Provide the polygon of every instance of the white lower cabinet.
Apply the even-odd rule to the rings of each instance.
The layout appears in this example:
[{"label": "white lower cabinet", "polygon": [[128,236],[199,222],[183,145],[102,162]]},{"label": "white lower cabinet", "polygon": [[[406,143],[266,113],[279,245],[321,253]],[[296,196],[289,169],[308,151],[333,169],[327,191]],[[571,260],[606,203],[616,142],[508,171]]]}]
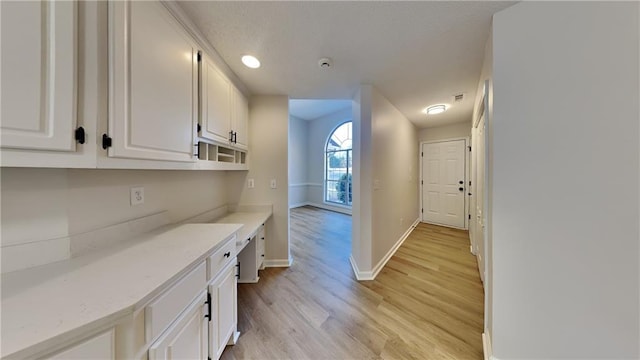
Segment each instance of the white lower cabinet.
[{"label": "white lower cabinet", "polygon": [[[153,341],[148,350],[148,360],[188,359],[219,359],[227,344],[233,344],[237,338],[237,293],[235,243],[236,236],[232,236],[215,252],[207,258],[210,282],[205,282],[205,262],[198,266],[169,289],[161,294],[145,308],[145,332],[147,341]],[[200,286],[199,295],[189,303],[183,300],[193,298],[193,288]]]},{"label": "white lower cabinet", "polygon": [[51,360],[72,360],[76,359],[81,360],[87,359],[104,360],[115,360],[114,339],[114,331],[112,328],[111,330],[90,338],[76,345],[74,345],[52,356],[45,358]]},{"label": "white lower cabinet", "polygon": [[236,339],[237,315],[237,287],[235,267],[236,262],[234,259],[221,273],[218,277],[211,282],[208,289],[212,300],[212,318],[209,324],[209,349],[212,359],[219,359],[227,344],[234,344]]},{"label": "white lower cabinet", "polygon": [[208,341],[207,337],[208,311],[206,302],[207,296],[207,292],[203,292],[165,332],[150,348],[148,359],[153,360],[188,359],[197,359],[206,360],[208,357]]}]

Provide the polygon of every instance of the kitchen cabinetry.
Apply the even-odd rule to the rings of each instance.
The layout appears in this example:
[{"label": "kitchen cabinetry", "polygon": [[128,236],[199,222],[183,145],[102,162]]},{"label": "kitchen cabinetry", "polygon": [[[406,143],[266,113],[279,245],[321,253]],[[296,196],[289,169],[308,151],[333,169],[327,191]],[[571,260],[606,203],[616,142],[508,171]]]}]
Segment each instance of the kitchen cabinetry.
[{"label": "kitchen cabinetry", "polygon": [[250,235],[247,239],[243,239],[243,249],[238,253],[239,271],[238,283],[257,283],[259,280],[259,275],[258,271],[264,269],[265,249],[265,225],[262,223],[254,233]]},{"label": "kitchen cabinetry", "polygon": [[236,330],[237,318],[237,304],[236,300],[237,296],[236,270],[235,261],[227,266],[216,279],[211,282],[208,289],[212,300],[212,313],[213,318],[209,325],[209,350],[212,358],[218,359],[228,344],[234,344],[237,338]]},{"label": "kitchen cabinetry", "polygon": [[202,292],[184,312],[149,349],[149,360],[191,359],[207,360],[208,356],[208,340],[207,336],[208,312],[206,300],[207,296],[207,292]]},{"label": "kitchen cabinetry", "polygon": [[77,66],[76,62],[77,44],[77,5],[76,1],[60,2],[48,1],[26,2],[4,2],[0,3],[1,11],[1,43],[2,48],[1,75],[2,79],[1,136],[2,148],[60,151],[75,151],[76,143],[74,136],[76,121]]},{"label": "kitchen cabinetry", "polygon": [[248,102],[244,96],[218,69],[211,59],[206,54],[201,54],[200,69],[200,112],[199,123],[201,127],[200,137],[212,141],[246,150],[248,146]]},{"label": "kitchen cabinetry", "polygon": [[84,341],[79,344],[70,347],[54,355],[46,358],[50,360],[81,360],[85,359],[104,360],[115,360],[114,341],[114,330],[112,329],[108,331]]},{"label": "kitchen cabinetry", "polygon": [[196,135],[197,113],[197,46],[185,30],[160,2],[116,1],[109,3],[109,96],[109,124],[103,147],[108,147],[109,157],[177,161],[195,161],[194,139]]}]

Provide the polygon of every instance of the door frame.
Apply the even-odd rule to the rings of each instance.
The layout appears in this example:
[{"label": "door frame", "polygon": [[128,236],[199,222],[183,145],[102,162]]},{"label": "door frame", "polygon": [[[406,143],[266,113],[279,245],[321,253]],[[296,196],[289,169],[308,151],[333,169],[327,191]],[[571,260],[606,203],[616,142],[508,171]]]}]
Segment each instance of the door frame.
[{"label": "door frame", "polygon": [[[465,137],[458,137],[426,141],[421,141],[419,144],[419,152],[418,156],[420,160],[419,163],[419,177],[420,183],[419,185],[420,207],[418,214],[419,222],[430,223],[423,220],[423,211],[424,207],[423,200],[423,146],[426,144],[463,140],[465,145],[464,181],[465,194],[464,195],[464,207],[465,211],[464,222],[464,227],[458,227],[448,226],[452,228],[468,230],[469,228],[470,204],[468,193],[470,192],[469,184],[470,166],[470,153],[469,149],[470,145],[470,136]],[[440,226],[446,226],[441,224],[433,224]]]}]

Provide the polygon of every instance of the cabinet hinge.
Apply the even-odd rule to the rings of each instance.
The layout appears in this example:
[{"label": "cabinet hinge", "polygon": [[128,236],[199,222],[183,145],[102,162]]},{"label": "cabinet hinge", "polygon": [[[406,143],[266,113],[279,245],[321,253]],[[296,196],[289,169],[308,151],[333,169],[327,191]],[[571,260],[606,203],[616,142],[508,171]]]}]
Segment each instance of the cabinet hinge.
[{"label": "cabinet hinge", "polygon": [[202,129],[201,124],[197,124],[197,132],[200,133]]},{"label": "cabinet hinge", "polygon": [[240,276],[241,266],[239,265],[241,265],[240,261],[238,261],[236,267],[237,267],[237,271],[236,278],[239,278]]},{"label": "cabinet hinge", "polygon": [[102,147],[103,149],[107,149],[112,146],[112,138],[107,135],[108,134],[103,134],[102,139]]},{"label": "cabinet hinge", "polygon": [[423,180],[421,180],[421,185],[423,185]]},{"label": "cabinet hinge", "polygon": [[194,156],[199,159],[200,158],[199,149],[200,149],[199,144],[201,142],[197,142],[194,144],[195,150]]},{"label": "cabinet hinge", "polygon": [[469,220],[471,220],[471,214],[469,214],[468,217]]},{"label": "cabinet hinge", "polygon": [[86,136],[85,131],[83,127],[78,127],[75,131],[74,135],[74,139],[80,144],[84,144],[86,140]]},{"label": "cabinet hinge", "polygon": [[424,212],[422,207],[421,209],[421,213],[423,213]]},{"label": "cabinet hinge", "polygon": [[212,319],[212,308],[211,293],[209,292],[207,292],[207,299],[205,302],[205,303],[207,306],[207,314],[205,314],[205,318],[208,318],[209,323]]},{"label": "cabinet hinge", "polygon": [[202,61],[202,55],[200,51],[198,51],[197,54],[197,61],[200,62]]},{"label": "cabinet hinge", "polygon": [[472,150],[471,146],[468,146],[469,152],[473,151]]},{"label": "cabinet hinge", "polygon": [[424,152],[421,152],[421,157],[425,156],[424,155]]}]

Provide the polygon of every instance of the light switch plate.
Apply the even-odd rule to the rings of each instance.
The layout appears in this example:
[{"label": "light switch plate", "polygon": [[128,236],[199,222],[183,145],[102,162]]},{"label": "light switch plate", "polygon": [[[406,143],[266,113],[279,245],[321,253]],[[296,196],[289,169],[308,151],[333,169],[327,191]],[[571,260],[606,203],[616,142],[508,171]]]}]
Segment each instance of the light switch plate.
[{"label": "light switch plate", "polygon": [[247,183],[248,188],[254,188],[255,186],[255,184],[254,179],[249,179],[248,178]]},{"label": "light switch plate", "polygon": [[276,179],[271,179],[270,184],[271,189],[275,189],[277,188],[277,184]]}]

